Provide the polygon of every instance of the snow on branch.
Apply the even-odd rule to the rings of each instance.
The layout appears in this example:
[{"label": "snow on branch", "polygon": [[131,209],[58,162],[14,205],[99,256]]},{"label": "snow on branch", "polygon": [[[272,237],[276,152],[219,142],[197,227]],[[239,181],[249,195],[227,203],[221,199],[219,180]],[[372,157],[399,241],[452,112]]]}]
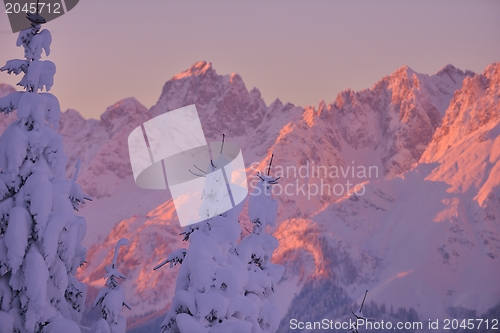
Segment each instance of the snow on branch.
[{"label": "snow on branch", "polygon": [[92,333],[108,332],[119,333],[125,333],[126,327],[126,322],[125,317],[120,314],[122,307],[131,308],[125,299],[125,292],[118,284],[118,279],[126,279],[125,275],[118,271],[117,268],[118,255],[120,247],[128,245],[129,241],[124,237],[117,242],[115,249],[111,265],[105,267],[107,274],[103,277],[107,280],[104,288],[100,289],[92,307],[100,306],[103,317],[91,326],[90,331]]},{"label": "snow on branch", "polygon": [[32,92],[36,92],[40,90],[46,89],[46,91],[50,91],[54,83],[54,76],[56,71],[56,67],[54,63],[48,60],[43,61],[39,60],[33,60],[29,65],[28,70],[26,74],[17,85],[23,86],[28,91]]},{"label": "snow on branch", "polygon": [[26,60],[17,59],[13,59],[7,61],[5,66],[1,67],[0,71],[7,71],[8,75],[13,73],[17,75],[23,72],[25,73],[30,63]]},{"label": "snow on branch", "polygon": [[25,92],[19,91],[20,92],[15,92],[11,93],[4,97],[0,98],[0,112],[7,114],[14,111],[18,109],[18,104],[22,97]]},{"label": "snow on branch", "polygon": [[105,284],[109,287],[116,287],[118,284],[116,280],[117,279],[124,279],[126,278],[122,273],[117,270],[117,262],[119,250],[119,248],[123,246],[128,245],[129,241],[125,238],[123,238],[118,241],[116,246],[115,249],[113,258],[111,266],[107,266],[105,267],[107,274],[103,277],[107,280]]},{"label": "snow on branch", "polygon": [[170,268],[171,268],[177,264],[182,264],[187,252],[187,249],[183,248],[181,248],[169,254],[167,258],[159,264],[154,267],[153,270],[156,270],[168,263],[170,263]]}]

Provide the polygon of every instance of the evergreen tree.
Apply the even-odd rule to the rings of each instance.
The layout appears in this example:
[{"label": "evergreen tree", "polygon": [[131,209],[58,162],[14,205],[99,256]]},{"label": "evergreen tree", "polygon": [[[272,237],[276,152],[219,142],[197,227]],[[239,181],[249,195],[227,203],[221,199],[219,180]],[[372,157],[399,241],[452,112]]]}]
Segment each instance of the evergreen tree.
[{"label": "evergreen tree", "polygon": [[255,332],[265,332],[274,333],[278,329],[281,316],[277,307],[272,304],[272,297],[276,284],[280,281],[284,271],[284,267],[271,262],[272,254],[279,244],[277,239],[265,231],[268,225],[274,227],[276,223],[278,207],[278,203],[272,196],[272,186],[276,185],[280,177],[276,178],[269,175],[271,168],[273,156],[272,154],[267,175],[257,174],[260,179],[251,195],[249,199],[248,209],[250,221],[253,223],[253,230],[251,234],[247,236],[238,244],[237,249],[238,254],[241,260],[247,264],[247,269],[249,273],[249,280],[245,288],[245,296],[254,295],[258,297],[256,301],[259,310],[256,319],[260,329],[255,330]]},{"label": "evergreen tree", "polygon": [[17,45],[23,46],[25,59],[10,60],[0,70],[16,74],[24,74],[18,85],[24,87],[25,91],[15,92],[0,99],[0,112],[7,113],[17,110],[17,119],[4,132],[0,138],[0,333],[51,332],[80,333],[79,323],[83,309],[86,292],[86,286],[74,278],[75,270],[85,262],[86,250],[81,244],[86,232],[86,222],[84,218],[75,215],[75,211],[86,198],[76,180],[78,169],[72,179],[66,179],[65,172],[67,159],[64,153],[62,137],[56,133],[60,115],[60,107],[57,98],[49,93],[38,93],[43,89],[49,91],[52,86],[55,69],[54,62],[40,60],[43,52],[49,56],[52,37],[49,31],[40,29],[45,20],[37,14],[28,14],[28,18],[32,23],[31,27],[19,33]]},{"label": "evergreen tree", "polygon": [[[269,299],[275,285],[283,273],[283,267],[272,264],[269,260],[272,253],[277,246],[277,240],[263,231],[270,220],[261,221],[259,232],[238,243],[241,236],[241,228],[237,219],[244,205],[243,202],[232,209],[200,223],[186,227],[183,233],[184,239],[190,242],[188,249],[180,249],[169,255],[166,260],[154,268],[157,269],[169,262],[171,267],[177,264],[182,264],[177,279],[176,292],[169,311],[162,325],[162,332],[191,333],[271,333],[277,330],[280,318],[277,308],[270,304]],[[221,186],[215,186],[213,182],[214,178],[210,175],[207,179],[204,195],[209,196],[215,201],[223,196],[218,191],[225,189]],[[206,175],[216,171],[226,163],[220,157],[211,163]],[[213,212],[213,208],[208,206],[203,208],[202,213],[206,211]],[[266,206],[261,206],[259,210],[265,210]]]},{"label": "evergreen tree", "polygon": [[117,261],[119,249],[120,247],[128,244],[128,240],[124,238],[118,241],[115,250],[111,266],[106,266],[105,268],[107,273],[104,277],[106,280],[105,287],[100,290],[94,302],[93,308],[100,305],[103,317],[90,328],[90,333],[125,333],[126,329],[126,319],[120,313],[123,306],[131,309],[129,305],[125,302],[125,292],[118,284],[118,279],[125,279],[125,276],[117,270]]}]

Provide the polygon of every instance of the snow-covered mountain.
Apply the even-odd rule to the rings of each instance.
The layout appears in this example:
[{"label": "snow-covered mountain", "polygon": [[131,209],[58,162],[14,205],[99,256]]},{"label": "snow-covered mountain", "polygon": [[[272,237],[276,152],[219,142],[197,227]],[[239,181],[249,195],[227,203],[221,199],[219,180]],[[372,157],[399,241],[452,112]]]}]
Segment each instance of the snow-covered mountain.
[{"label": "snow-covered mountain", "polygon": [[[466,77],[462,87],[456,91],[439,128],[435,132],[431,141],[412,169],[390,179],[376,180],[366,183],[366,193],[343,198],[324,207],[307,218],[291,219],[283,222],[276,233],[281,245],[276,259],[290,267],[290,280],[307,273],[317,283],[317,287],[311,287],[292,303],[282,326],[281,332],[289,331],[284,326],[289,318],[314,319],[312,314],[304,314],[299,311],[313,302],[326,305],[329,296],[307,299],[325,285],[320,282],[333,277],[346,299],[361,300],[365,290],[369,290],[369,300],[386,307],[415,309],[421,319],[448,318],[460,311],[478,317],[492,307],[500,303],[500,288],[497,280],[500,275],[499,255],[500,251],[500,169],[500,99],[500,63],[489,66],[483,74]],[[321,318],[335,316],[334,309],[325,308],[314,316]]]},{"label": "snow-covered mountain", "polygon": [[[274,164],[287,170],[281,182],[282,188],[288,187],[294,195],[282,195],[281,217],[307,217],[325,205],[347,194],[349,187],[346,182],[356,185],[368,180],[391,178],[408,170],[416,163],[431,140],[434,132],[441,122],[441,118],[454,93],[461,85],[464,78],[473,75],[448,65],[432,76],[417,73],[405,66],[375,84],[371,89],[355,92],[349,89],[339,93],[335,101],[329,104],[321,101],[317,109],[312,107],[305,108],[301,118],[293,120],[280,130],[280,134],[270,150],[275,154]],[[319,194],[309,197],[309,193],[304,194],[300,189],[301,185],[310,186],[312,194],[318,186]],[[257,168],[264,171],[267,160]],[[304,172],[298,174],[301,166]],[[304,171],[309,169],[309,175]]]},{"label": "snow-covered mountain", "polygon": [[[492,65],[481,75],[447,66],[433,76],[417,73],[405,66],[375,84],[372,88],[358,92],[345,90],[330,104],[321,101],[318,107],[301,108],[276,100],[267,107],[256,88],[248,92],[239,74],[218,75],[209,63],[200,62],[166,82],[156,106],[148,110],[132,97],[109,107],[99,120],[85,120],[74,110],[67,110],[60,119],[70,168],[79,156],[83,159],[83,171],[79,180],[83,189],[95,199],[80,211],[87,219],[89,230],[85,242],[89,246],[88,263],[79,276],[96,289],[103,285],[104,265],[110,263],[112,248],[122,236],[131,239],[121,269],[128,278],[124,283],[132,310],[125,313],[137,323],[164,313],[172,298],[177,269],[163,268],[153,273],[152,267],[181,244],[177,219],[168,191],[142,190],[134,184],[128,158],[127,137],[132,129],[154,116],[189,104],[196,104],[207,139],[218,141],[223,133],[242,147],[249,174],[264,170],[274,152],[273,173],[283,173],[279,188],[292,190],[292,195],[280,194],[280,225],[275,233],[281,244],[275,259],[287,266],[286,278],[277,293],[285,320],[281,331],[286,333],[286,319],[294,315],[310,320],[326,316],[342,316],[341,307],[363,296],[365,289],[369,289],[368,300],[387,306],[414,308],[423,319],[445,316],[450,307],[476,310],[478,315],[500,301],[500,288],[493,283],[499,275],[499,172],[498,168],[499,70],[500,64]],[[347,181],[364,189],[364,194],[347,196]],[[12,88],[0,85],[0,94]],[[337,300],[332,302],[328,291],[334,292]],[[313,195],[314,186],[325,191]]]}]

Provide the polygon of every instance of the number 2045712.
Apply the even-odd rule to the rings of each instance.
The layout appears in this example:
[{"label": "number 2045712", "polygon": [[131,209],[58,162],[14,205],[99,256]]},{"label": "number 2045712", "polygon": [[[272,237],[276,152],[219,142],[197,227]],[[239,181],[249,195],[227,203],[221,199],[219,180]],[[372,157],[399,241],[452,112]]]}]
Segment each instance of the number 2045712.
[{"label": "number 2045712", "polygon": [[[27,13],[33,13],[31,14],[37,13],[41,15],[45,13],[54,14],[61,14],[62,12],[61,4],[56,2],[54,3],[45,3],[39,2],[37,7],[37,3],[27,3],[21,4],[16,2],[12,3],[5,3],[6,13],[9,14],[17,14],[22,12]],[[38,11],[36,10],[38,6]]]},{"label": "number 2045712", "polygon": [[499,330],[499,319],[465,319],[461,320],[455,319],[444,319],[443,324],[444,322],[443,330],[454,330],[462,328],[463,329],[471,329],[471,330],[484,328],[482,329]]}]

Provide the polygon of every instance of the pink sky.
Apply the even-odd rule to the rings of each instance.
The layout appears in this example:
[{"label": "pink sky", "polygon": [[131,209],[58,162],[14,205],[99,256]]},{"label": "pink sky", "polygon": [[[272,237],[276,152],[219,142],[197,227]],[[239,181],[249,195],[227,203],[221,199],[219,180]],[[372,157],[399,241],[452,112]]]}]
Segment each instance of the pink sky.
[{"label": "pink sky", "polygon": [[[52,55],[48,58],[55,62],[58,70],[53,92],[59,99],[63,108],[75,108],[86,117],[97,118],[110,105],[123,98],[134,96],[148,108],[156,103],[165,81],[200,60],[210,61],[219,74],[239,73],[249,88],[257,87],[268,104],[276,98],[302,106],[317,105],[319,100],[333,101],[339,91],[348,88],[359,90],[370,87],[377,81],[405,64],[418,72],[432,74],[449,63],[459,68],[480,72],[489,64],[500,60],[500,2],[491,0],[475,2],[455,1],[319,1],[280,0],[271,2],[261,0],[251,1],[212,0],[208,1],[124,0],[80,0],[78,6],[66,15],[44,25],[53,32]],[[16,35],[11,33],[6,14],[0,13],[0,64],[11,58],[22,58],[22,49],[15,46]],[[0,73],[0,82],[15,84],[20,79]]]}]

